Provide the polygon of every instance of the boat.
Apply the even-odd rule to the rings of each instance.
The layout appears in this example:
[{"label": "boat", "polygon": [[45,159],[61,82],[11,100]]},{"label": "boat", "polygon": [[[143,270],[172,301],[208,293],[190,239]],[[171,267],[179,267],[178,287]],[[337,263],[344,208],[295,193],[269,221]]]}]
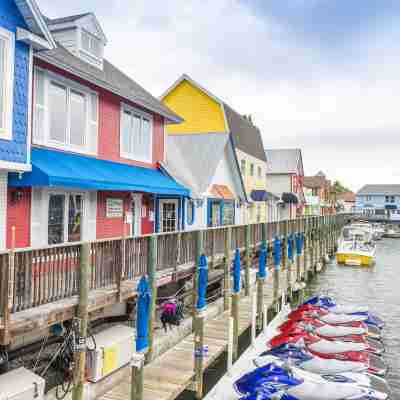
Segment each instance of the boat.
[{"label": "boat", "polygon": [[393,225],[388,225],[385,230],[385,232],[383,235],[384,238],[400,238],[400,232],[399,228]]},{"label": "boat", "polygon": [[375,240],[380,240],[382,239],[385,232],[385,229],[383,225],[379,223],[375,223],[371,225],[373,226],[372,227],[374,232],[374,236]]},{"label": "boat", "polygon": [[344,228],[342,232],[342,236],[339,242],[336,257],[338,263],[341,264],[353,266],[370,266],[374,264],[375,260],[375,251],[376,247],[372,231],[369,225],[365,223],[365,227],[360,224],[356,224]]}]

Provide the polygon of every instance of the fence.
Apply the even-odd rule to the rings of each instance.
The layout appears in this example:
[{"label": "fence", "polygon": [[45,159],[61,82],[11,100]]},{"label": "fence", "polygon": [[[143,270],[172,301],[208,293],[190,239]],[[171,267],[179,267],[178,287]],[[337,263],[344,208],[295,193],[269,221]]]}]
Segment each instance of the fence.
[{"label": "fence", "polygon": [[[39,249],[20,249],[0,254],[1,281],[0,286],[0,310],[2,318],[8,312],[13,313],[75,296],[79,289],[79,269],[82,243],[76,243]],[[90,279],[90,290],[104,289],[128,280],[133,280],[147,273],[149,236],[94,241],[90,243],[91,270]],[[316,229],[327,224],[335,224],[335,217],[310,217],[296,220],[225,227],[211,228],[204,230],[204,253],[214,261],[215,257],[224,255],[228,229],[231,229],[231,251],[236,248],[245,249],[246,243],[255,250],[263,240],[263,225],[267,236],[265,240],[271,240],[275,237],[300,231]],[[156,271],[175,270],[183,265],[194,266],[196,255],[196,231],[156,234],[157,245]]]}]

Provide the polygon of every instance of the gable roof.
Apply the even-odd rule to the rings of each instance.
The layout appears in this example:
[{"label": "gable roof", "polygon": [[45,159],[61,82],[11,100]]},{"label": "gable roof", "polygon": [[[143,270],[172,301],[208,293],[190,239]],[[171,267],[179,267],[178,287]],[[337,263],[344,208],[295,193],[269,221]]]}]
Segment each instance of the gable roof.
[{"label": "gable roof", "polygon": [[169,109],[142,87],[112,64],[105,59],[102,70],[87,63],[74,55],[62,46],[59,43],[56,49],[45,51],[35,54],[35,57],[66,71],[91,83],[99,87],[107,90],[123,98],[131,101],[145,108],[163,116],[169,121],[176,123],[182,122],[182,118]]},{"label": "gable roof", "polygon": [[48,43],[51,48],[55,48],[56,44],[45,21],[35,0],[14,0],[17,6],[25,21],[29,28],[34,34],[44,37]]},{"label": "gable roof", "polygon": [[196,87],[219,104],[222,108],[227,127],[232,136],[234,147],[263,161],[266,161],[260,130],[231,107],[186,74],[182,74],[160,97],[161,101],[163,99],[185,80]]},{"label": "gable roof", "polygon": [[267,162],[267,174],[295,174],[300,173],[300,175],[304,175],[303,165],[301,151],[300,149],[265,149],[266,156]]},{"label": "gable roof", "polygon": [[234,110],[227,104],[223,102],[227,122],[232,136],[235,147],[248,154],[253,156],[259,160],[266,161],[266,157],[261,136],[260,130],[248,120]]},{"label": "gable roof", "polygon": [[338,200],[342,200],[346,202],[354,202],[356,201],[356,197],[355,193],[354,193],[350,191],[347,192],[337,193],[337,198]]},{"label": "gable roof", "polygon": [[[207,191],[217,168],[223,156],[226,146],[232,146],[228,133],[201,133],[190,135],[170,134],[166,136],[166,158],[165,162],[161,162],[161,166],[176,180],[185,186],[191,188],[193,198],[198,198]],[[244,187],[239,170],[239,166],[235,160],[236,169],[241,183],[243,195],[245,198],[245,192]]]},{"label": "gable roof", "polygon": [[367,184],[362,187],[357,193],[357,195],[400,195],[400,184]]},{"label": "gable roof", "polygon": [[82,18],[91,14],[92,13],[86,12],[88,13],[83,13],[69,16],[57,18],[51,18],[44,16],[45,20],[48,25],[53,25],[65,23],[69,23],[74,22]]},{"label": "gable roof", "polygon": [[315,175],[317,176],[305,176],[303,179],[303,185],[308,188],[321,188],[327,186],[328,182],[325,177],[326,176],[319,175]]}]

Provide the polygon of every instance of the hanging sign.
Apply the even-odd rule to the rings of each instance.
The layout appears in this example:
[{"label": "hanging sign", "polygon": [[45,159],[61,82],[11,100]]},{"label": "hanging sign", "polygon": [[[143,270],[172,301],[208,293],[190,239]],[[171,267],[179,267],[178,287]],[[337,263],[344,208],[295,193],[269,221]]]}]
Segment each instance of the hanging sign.
[{"label": "hanging sign", "polygon": [[123,199],[110,198],[106,198],[106,218],[122,218],[123,214]]}]

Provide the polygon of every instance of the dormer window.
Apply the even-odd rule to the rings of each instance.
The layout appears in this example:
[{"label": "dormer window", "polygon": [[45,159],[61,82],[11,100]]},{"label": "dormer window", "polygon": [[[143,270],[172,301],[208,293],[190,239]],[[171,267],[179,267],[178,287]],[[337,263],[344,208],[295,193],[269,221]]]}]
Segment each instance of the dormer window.
[{"label": "dormer window", "polygon": [[82,48],[85,51],[89,53],[97,58],[101,58],[101,43],[99,39],[85,30],[82,30],[81,38],[81,42]]}]

